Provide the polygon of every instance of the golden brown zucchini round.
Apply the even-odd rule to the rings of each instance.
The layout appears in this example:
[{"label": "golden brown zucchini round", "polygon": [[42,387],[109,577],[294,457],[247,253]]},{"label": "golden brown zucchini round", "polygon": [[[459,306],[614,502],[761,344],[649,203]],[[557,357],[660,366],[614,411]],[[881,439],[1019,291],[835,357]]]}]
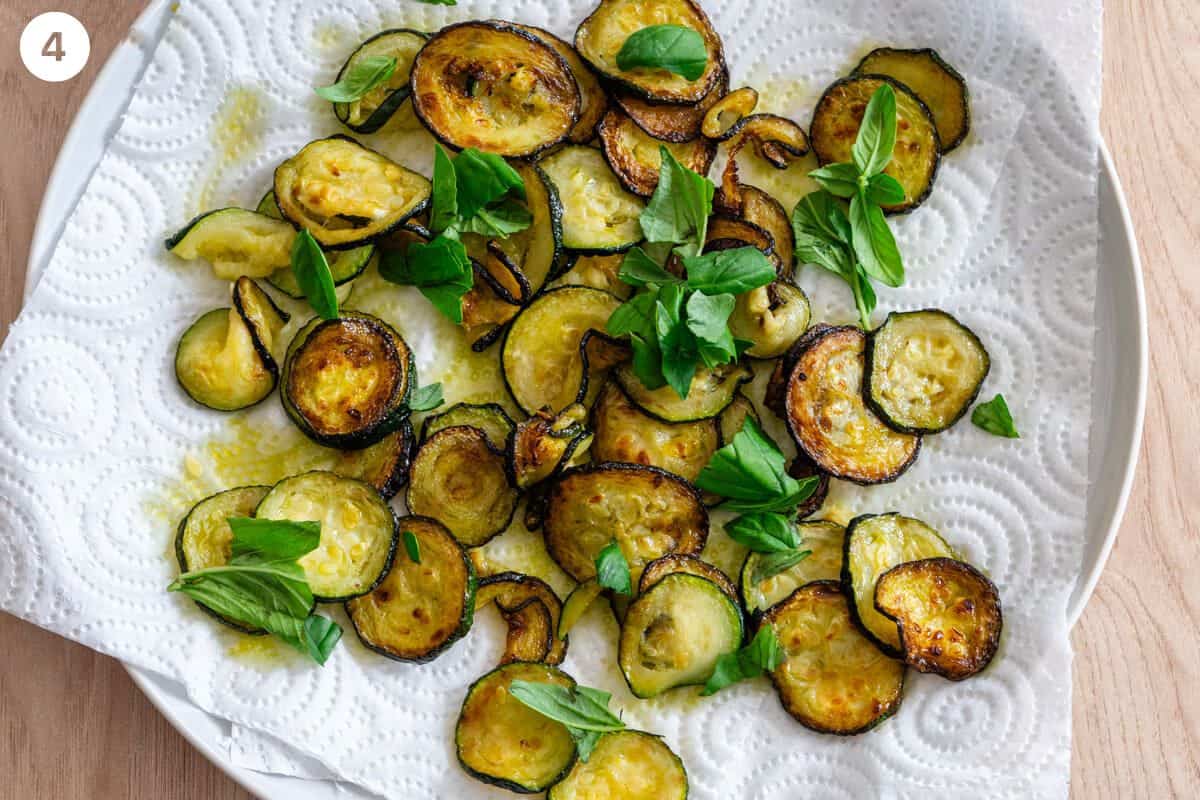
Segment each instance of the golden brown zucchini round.
[{"label": "golden brown zucchini round", "polygon": [[769,256],[775,254],[775,244],[773,236],[762,227],[746,219],[718,213],[710,218],[706,236],[706,250],[730,248],[723,244],[715,248],[714,243],[736,242],[736,246],[752,246]]},{"label": "golden brown zucchini round", "polygon": [[177,346],[174,364],[175,375],[182,389],[197,403],[218,411],[235,411],[255,405],[265,399],[277,385],[278,368],[273,358],[264,359],[260,348],[256,345],[251,327],[233,309],[222,308],[207,312],[195,321],[182,335]]},{"label": "golden brown zucchini round", "polygon": [[787,277],[792,274],[794,265],[794,233],[789,216],[779,201],[766,192],[753,186],[743,184],[740,188],[742,203],[740,213],[742,218],[767,232],[771,237],[775,252],[783,266],[780,277]]},{"label": "golden brown zucchini round", "polygon": [[513,24],[496,21],[470,21],[447,26],[432,37],[416,57],[411,76],[414,108],[422,123],[442,142],[457,149],[472,148],[504,156],[529,157],[565,139],[579,120],[581,101],[580,88],[567,62],[553,47],[535,35]]},{"label": "golden brown zucchini round", "polygon": [[374,133],[384,125],[410,95],[410,70],[416,54],[425,44],[429,34],[409,29],[390,29],[381,32],[364,41],[349,57],[337,75],[336,81],[341,81],[348,71],[369,58],[396,58],[396,67],[389,78],[373,88],[362,97],[350,103],[333,103],[335,116],[352,131],[365,134]]},{"label": "golden brown zucchini round", "polygon": [[777,281],[738,295],[727,325],[735,338],[754,342],[745,352],[750,358],[773,359],[783,355],[807,329],[812,314],[807,296],[794,284]]},{"label": "golden brown zucchini round", "polygon": [[[482,352],[500,339],[510,323],[520,311],[522,303],[520,285],[512,273],[503,274],[508,265],[505,261],[492,257],[483,262],[472,259],[474,281],[472,287],[462,296],[462,326],[473,351]],[[488,269],[485,263],[493,268]]]},{"label": "golden brown zucchini round", "polygon": [[673,553],[661,557],[647,564],[637,587],[638,595],[644,594],[655,584],[668,575],[682,573],[699,576],[713,583],[735,602],[739,602],[739,594],[732,581],[723,571],[694,555],[684,555]]},{"label": "golden brown zucchini round", "polygon": [[909,88],[928,106],[936,124],[943,153],[953,150],[964,140],[969,131],[971,122],[969,92],[965,79],[933,49],[899,49],[883,47],[872,51],[855,67],[854,74],[886,75],[899,81]]},{"label": "golden brown zucchini round", "polygon": [[640,381],[629,365],[623,365],[614,371],[614,377],[628,398],[649,415],[666,422],[686,422],[716,417],[731,403],[740,386],[753,378],[753,371],[743,363],[732,363],[712,368],[698,367],[691,384],[687,398],[681,398],[669,385],[649,391]]},{"label": "golden brown zucchini round", "polygon": [[697,103],[683,105],[651,102],[631,92],[619,89],[614,90],[613,99],[641,130],[654,139],[669,142],[689,142],[701,136],[702,122],[708,110],[725,96],[728,89],[728,73],[724,70],[713,88]]},{"label": "golden brown zucchini round", "polygon": [[626,189],[643,197],[650,197],[658,184],[662,156],[660,148],[666,147],[679,163],[700,175],[707,175],[716,153],[716,143],[701,136],[681,143],[667,142],[653,138],[636,125],[630,117],[616,108],[609,110],[599,125],[598,132],[605,159]]},{"label": "golden brown zucchini round", "polygon": [[529,32],[549,45],[564,59],[577,83],[581,97],[581,107],[579,117],[568,136],[569,141],[579,144],[589,143],[595,134],[595,129],[608,107],[608,98],[597,76],[583,61],[572,45],[543,29],[513,22],[515,27]]},{"label": "golden brown zucchini round", "polygon": [[757,106],[759,95],[757,91],[751,87],[742,87],[727,94],[707,110],[701,124],[701,132],[704,136],[723,142],[734,134],[733,128],[744,118],[751,114]]},{"label": "golden brown zucchini round", "polygon": [[386,499],[391,499],[407,481],[415,443],[414,432],[410,421],[406,419],[399,429],[369,447],[360,450],[342,451],[332,470],[336,474],[360,480],[373,486]]},{"label": "golden brown zucchini round", "polygon": [[[559,629],[564,610],[563,603],[548,584],[534,576],[509,571],[487,576],[481,579],[476,599],[476,609],[482,608],[493,601],[502,612],[513,612],[531,602],[536,602],[545,609],[549,616],[549,630],[554,633]],[[547,644],[547,653],[539,658],[522,660],[540,660],[552,665],[562,664],[568,647],[568,638],[564,635],[552,635]]]},{"label": "golden brown zucchini round", "polygon": [[546,800],[685,800],[688,796],[688,781],[683,762],[659,736],[629,729],[603,734],[587,761],[578,761],[563,780],[551,787]]},{"label": "golden brown zucchini round", "polygon": [[587,416],[587,409],[580,404],[573,404],[558,415],[551,414],[543,408],[529,419],[517,425],[508,442],[508,462],[513,485],[522,490],[530,488],[560,473],[584,456],[592,442],[592,435],[584,426]]},{"label": "golden brown zucchini round", "polygon": [[740,575],[741,597],[747,611],[752,612],[765,610],[786,598],[799,587],[814,581],[840,581],[846,529],[836,523],[823,520],[798,522],[797,531],[802,540],[801,549],[811,550],[810,555],[787,570],[765,579],[755,580],[757,570],[764,558],[763,554],[750,552],[744,562]]},{"label": "golden brown zucchini round", "polygon": [[836,581],[817,581],[801,587],[766,613],[760,625],[772,625],[785,655],[785,660],[769,674],[785,710],[804,726],[819,732],[846,735],[862,733],[874,727],[897,711],[901,702],[905,668],[878,650],[854,625],[846,599]]}]

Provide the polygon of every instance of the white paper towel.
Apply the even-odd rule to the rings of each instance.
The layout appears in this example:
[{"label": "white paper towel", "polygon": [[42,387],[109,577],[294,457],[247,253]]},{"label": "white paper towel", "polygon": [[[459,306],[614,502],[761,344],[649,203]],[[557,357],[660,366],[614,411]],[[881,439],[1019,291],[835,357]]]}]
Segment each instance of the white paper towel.
[{"label": "white paper towel", "polygon": [[[185,2],[170,23],[115,138],[66,228],[43,280],[0,352],[0,608],[183,683],[197,705],[240,726],[234,742],[254,742],[256,730],[317,759],[333,774],[388,796],[506,797],[467,778],[454,766],[450,735],[466,685],[494,662],[501,633],[494,615],[484,614],[470,636],[430,666],[399,665],[364,651],[350,633],[324,670],[272,649],[247,648],[164,587],[176,572],[170,550],[174,522],[188,504],[241,473],[257,475],[311,460],[273,400],[250,413],[248,425],[191,406],[173,382],[170,365],[175,337],[199,312],[228,302],[226,291],[202,265],[177,263],[161,251],[161,238],[198,210],[230,203],[252,206],[268,184],[272,166],[308,140],[339,129],[310,87],[327,81],[355,42],[384,27],[436,28],[448,20],[502,15],[569,35],[591,4],[558,0],[465,3],[455,8],[350,0],[335,4]],[[1006,633],[1000,657],[983,676],[960,685],[914,674],[898,716],[871,734],[847,740],[809,734],[784,714],[765,682],[750,682],[700,701],[688,690],[651,701],[635,701],[613,665],[613,626],[597,607],[574,636],[566,668],[583,682],[611,689],[630,724],[664,734],[686,762],[696,798],[775,797],[812,792],[849,797],[971,791],[994,797],[1064,796],[1069,763],[1070,659],[1064,608],[1078,570],[1083,532],[1095,272],[1099,9],[1097,0],[1012,11],[980,3],[854,2],[839,5],[835,21],[826,2],[707,3],[725,43],[735,84],[763,88],[766,102],[804,122],[819,91],[874,44],[934,45],[972,79],[977,127],[963,148],[947,156],[934,196],[923,209],[897,223],[911,278],[905,288],[880,293],[880,310],[942,304],[981,333],[994,359],[985,393],[1004,391],[1025,438],[1001,441],[965,425],[928,440],[917,466],[895,485],[865,489],[837,486],[832,502],[842,511],[899,509],[930,521],[998,582],[1005,603]],[[451,400],[464,399],[493,355],[460,363],[454,332],[411,290],[378,290],[365,280],[354,301],[393,320],[417,351],[426,380],[445,380]],[[820,317],[852,318],[845,288],[811,268],[799,277]],[[403,132],[364,138],[417,169],[428,169],[430,145],[423,135]],[[489,548],[495,564],[526,564],[537,539],[515,530]],[[714,531],[714,558],[734,556]]]}]

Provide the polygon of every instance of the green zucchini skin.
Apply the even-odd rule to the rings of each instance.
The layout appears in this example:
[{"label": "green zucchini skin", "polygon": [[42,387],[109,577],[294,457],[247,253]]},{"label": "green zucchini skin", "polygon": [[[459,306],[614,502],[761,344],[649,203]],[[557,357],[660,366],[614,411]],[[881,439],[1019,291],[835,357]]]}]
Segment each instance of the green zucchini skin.
[{"label": "green zucchini skin", "polygon": [[[333,103],[334,112],[339,121],[352,131],[363,134],[372,134],[384,126],[393,115],[411,95],[411,84],[406,78],[400,86],[392,90],[384,101],[361,123],[353,124],[349,123],[349,104]],[[405,28],[392,28],[380,32],[362,42],[348,58],[339,71],[335,81],[340,81],[351,66],[355,58],[364,50],[386,38],[400,36],[415,36],[424,41],[429,39],[429,33]],[[411,61],[406,65],[397,63],[397,71],[404,68],[406,73],[411,70]]]},{"label": "green zucchini skin", "polygon": [[739,393],[740,387],[753,379],[753,370],[742,361],[711,368],[700,367],[695,376],[687,399],[681,399],[669,386],[647,391],[629,365],[622,365],[613,371],[613,379],[629,399],[647,415],[664,423],[683,423],[715,418],[728,408]]},{"label": "green zucchini skin", "polygon": [[[221,308],[209,311],[199,317],[184,331],[177,344],[174,361],[174,372],[178,385],[193,401],[214,411],[231,412],[250,408],[263,402],[278,385],[280,370],[274,359],[269,356],[264,359],[262,347],[257,341],[252,327],[233,308]],[[246,336],[249,341],[249,351],[242,354],[256,361],[263,372],[264,379],[255,393],[247,395],[244,399],[233,400],[230,396],[228,383],[211,391],[194,384],[186,377],[190,372],[187,357],[194,337],[216,336],[216,326],[220,326],[221,336],[225,338],[232,324],[241,325],[246,329]]]},{"label": "green zucchini skin", "polygon": [[[331,276],[336,287],[347,284],[362,274],[376,253],[375,244],[368,244],[361,247],[339,251],[331,251],[326,254]],[[297,282],[290,266],[275,271],[267,279],[268,283],[293,299],[304,299],[305,295]],[[275,199],[274,189],[266,191],[256,207],[257,213],[277,219],[284,220]]]},{"label": "green zucchini skin", "polygon": [[[851,74],[889,74],[887,70],[880,69],[871,63],[881,57],[927,58],[948,77],[957,84],[961,93],[956,111],[961,115],[962,119],[954,134],[947,136],[938,114],[937,109],[919,90],[913,81],[906,82],[918,97],[929,106],[937,125],[943,154],[955,149],[966,139],[971,127],[970,92],[966,79],[935,50],[931,48],[906,49],[882,47],[873,50],[865,56],[853,70]],[[904,82],[902,76],[896,75],[895,78]]]},{"label": "green zucchini skin", "polygon": [[517,425],[499,403],[474,404],[460,402],[436,414],[426,417],[422,426],[421,441],[423,442],[442,429],[456,426],[465,425],[477,428],[484,432],[493,448],[499,450],[504,449]]}]

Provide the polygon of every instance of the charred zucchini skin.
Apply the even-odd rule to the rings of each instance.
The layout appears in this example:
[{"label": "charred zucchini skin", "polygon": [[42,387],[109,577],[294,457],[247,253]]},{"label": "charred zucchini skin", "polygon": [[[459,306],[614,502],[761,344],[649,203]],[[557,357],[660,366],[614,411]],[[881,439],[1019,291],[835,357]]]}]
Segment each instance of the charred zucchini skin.
[{"label": "charred zucchini skin", "polygon": [[738,591],[731,580],[723,571],[693,555],[684,555],[671,553],[649,563],[643,572],[637,588],[638,595],[646,593],[657,582],[670,574],[681,573],[696,575],[710,581],[719,588],[736,603],[740,602]]},{"label": "charred zucchini skin", "polygon": [[869,52],[859,63],[851,74],[890,74],[888,69],[881,69],[880,60],[888,58],[915,59],[927,59],[957,85],[961,93],[957,104],[957,111],[961,116],[961,123],[951,126],[947,125],[935,106],[922,96],[916,81],[905,81],[902,75],[894,75],[895,79],[905,82],[930,108],[939,134],[942,153],[950,152],[959,146],[965,139],[971,128],[970,95],[967,82],[959,72],[942,58],[940,54],[932,48],[904,49],[882,47]]},{"label": "charred zucchini skin", "polygon": [[567,469],[592,444],[592,435],[584,425],[586,409],[577,403],[556,416],[542,410],[516,426],[508,440],[506,450],[510,482],[520,490],[526,490],[552,479]]},{"label": "charred zucchini skin", "polygon": [[422,427],[421,438],[423,442],[442,429],[459,425],[466,425],[480,429],[485,433],[490,444],[496,449],[503,448],[515,429],[515,424],[503,407],[496,403],[475,404],[465,403],[456,404],[436,414],[426,417]]},{"label": "charred zucchini skin", "polygon": [[[543,661],[550,665],[560,665],[565,658],[569,645],[568,637],[559,638],[555,634],[563,614],[563,603],[554,590],[544,581],[532,575],[511,571],[505,571],[480,578],[478,598],[480,602],[494,598],[498,606],[506,610],[515,610],[532,600],[540,602],[548,611],[551,622],[551,639],[548,652]],[[505,592],[509,593],[506,599]]]},{"label": "charred zucchini skin", "polygon": [[[687,773],[682,759],[658,736],[638,730],[626,729],[621,731],[604,734],[594,750],[595,761],[591,758],[586,762],[578,761],[567,776],[550,788],[546,800],[687,800],[689,790]],[[670,764],[655,776],[657,780],[647,793],[640,791],[635,795],[629,785],[620,780],[622,766],[641,778],[658,765],[644,764],[646,757],[662,759]],[[611,791],[600,796],[591,792],[592,783],[583,775],[605,769],[605,764],[610,758],[616,763],[610,774],[615,773],[613,781],[606,782],[605,787]],[[574,783],[577,772],[581,775],[578,789]]]},{"label": "charred zucchini skin", "polygon": [[281,329],[290,319],[290,315],[276,304],[272,298],[251,279],[243,276],[235,282],[232,298],[234,310],[250,330],[255,349],[264,364],[275,364],[278,369],[272,350],[273,341],[264,341],[264,332],[260,330],[254,319],[249,304],[255,300],[266,304],[266,312],[274,314],[277,327]]},{"label": "charred zucchini skin", "polygon": [[819,479],[816,488],[807,500],[800,504],[795,514],[795,519],[802,520],[819,511],[828,495],[830,483],[830,476],[824,472],[806,456],[799,454],[788,466],[788,474],[799,480],[815,476]]},{"label": "charred zucchini skin", "polygon": [[683,105],[655,103],[627,91],[617,90],[613,92],[613,100],[646,134],[655,139],[677,143],[688,142],[700,136],[703,119],[708,110],[727,94],[729,83],[727,70],[722,72],[716,84],[703,99],[692,105]]},{"label": "charred zucchini skin", "polygon": [[627,115],[619,109],[610,109],[601,121],[597,130],[605,159],[626,190],[648,199],[657,188],[661,162],[659,147],[667,147],[681,164],[692,171],[706,177],[717,151],[716,143],[700,137],[680,143],[661,142],[648,135]]},{"label": "charred zucchini skin", "polygon": [[[335,473],[365,481],[375,487],[386,500],[392,499],[407,482],[410,468],[416,445],[413,427],[410,420],[406,419],[398,430],[375,444],[361,450],[346,451],[342,452],[342,462],[333,469]],[[366,468],[362,467],[362,461],[377,456],[376,448],[386,448],[389,452],[385,453],[385,472],[371,476],[367,475]],[[353,466],[355,461],[359,462],[357,470]]]},{"label": "charred zucchini skin", "polygon": [[[349,122],[349,104],[333,103],[335,115],[339,121],[356,133],[369,134],[376,132],[383,126],[409,97],[411,93],[411,86],[407,76],[402,85],[391,90],[386,97],[363,122],[356,124]],[[339,71],[335,81],[340,81],[351,66],[357,56],[364,50],[386,38],[401,36],[413,36],[426,41],[429,37],[428,33],[406,28],[395,28],[382,31],[362,42],[350,56]],[[406,74],[411,70],[411,61],[407,64],[397,63],[397,70],[404,69]]]}]

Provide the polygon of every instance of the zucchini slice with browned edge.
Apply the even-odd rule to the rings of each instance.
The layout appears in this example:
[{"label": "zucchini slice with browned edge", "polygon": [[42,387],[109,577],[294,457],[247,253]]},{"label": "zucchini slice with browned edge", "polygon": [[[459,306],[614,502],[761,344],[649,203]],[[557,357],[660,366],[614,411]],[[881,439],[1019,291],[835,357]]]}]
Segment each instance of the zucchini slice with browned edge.
[{"label": "zucchini slice with browned edge", "polygon": [[592,445],[592,454],[597,461],[630,463],[658,467],[693,482],[721,445],[717,419],[713,418],[681,423],[669,423],[648,415],[629,399],[618,383],[609,380],[601,390],[591,410],[591,424],[595,439]]},{"label": "zucchini slice with browned edge", "polygon": [[448,528],[458,541],[469,547],[482,545],[509,526],[519,498],[518,492],[511,486],[503,454],[491,446],[484,431],[468,426],[455,426],[442,429],[423,442],[413,461],[406,496],[408,508],[412,513],[436,519]]},{"label": "zucchini slice with browned edge", "polygon": [[[693,0],[659,0],[649,3],[638,0],[601,0],[600,4],[578,27],[575,38],[575,46],[580,55],[604,77],[647,99],[670,103],[695,103],[709,93],[726,70],[721,40],[703,10]],[[704,72],[695,81],[660,68],[638,67],[627,71],[621,70],[617,63],[617,57],[629,36],[638,30],[658,24],[671,24],[689,28],[701,34],[708,54]]]},{"label": "zucchini slice with browned edge", "polygon": [[971,121],[969,91],[965,79],[933,49],[900,49],[881,47],[870,52],[855,68],[854,74],[886,75],[899,81],[909,88],[928,106],[936,125],[943,153],[951,151],[962,143],[969,131]]},{"label": "zucchini slice with browned edge", "polygon": [[637,587],[638,595],[644,594],[655,584],[668,575],[679,573],[696,575],[712,582],[735,602],[739,602],[739,594],[731,579],[721,570],[693,555],[684,555],[672,553],[664,556],[649,563],[643,572]]},{"label": "zucchini slice with browned edge", "polygon": [[[562,602],[550,586],[537,577],[515,572],[507,571],[482,578],[476,600],[476,609],[484,607],[492,601],[505,613],[514,612],[531,602],[536,602],[546,610],[550,619],[549,632],[557,631],[564,611]],[[548,651],[541,657],[536,659],[525,658],[520,660],[544,660],[546,664],[557,665],[564,660],[569,645],[566,636],[552,636],[547,642]],[[510,643],[512,625],[510,621]]]},{"label": "zucchini slice with browned edge", "polygon": [[515,424],[503,407],[496,403],[476,404],[458,403],[437,414],[426,417],[422,429],[421,440],[425,441],[438,432],[446,428],[458,426],[469,426],[481,430],[487,438],[490,445],[497,450],[504,449],[515,428]]},{"label": "zucchini slice with browned edge", "polygon": [[801,453],[796,456],[788,466],[788,473],[794,478],[801,480],[815,476],[818,480],[815,488],[810,496],[798,506],[794,515],[795,519],[800,520],[817,512],[822,506],[827,497],[830,484],[830,476],[821,470],[806,456]]},{"label": "zucchini slice with browned edge", "polygon": [[231,294],[234,310],[251,331],[253,341],[257,350],[264,361],[274,361],[274,354],[278,349],[278,338],[291,316],[279,307],[265,291],[252,279],[242,276],[234,283]]},{"label": "zucchini slice with browned edge", "polygon": [[512,482],[518,489],[525,490],[559,474],[570,466],[579,462],[591,446],[592,434],[584,425],[587,418],[587,409],[580,404],[573,404],[556,416],[543,409],[534,414],[530,419],[518,424],[508,442],[508,461]]},{"label": "zucchini slice with browned edge", "polygon": [[657,187],[662,159],[661,148],[665,147],[680,164],[699,175],[706,176],[717,151],[716,143],[703,137],[680,143],[666,142],[651,137],[635,124],[631,118],[619,109],[611,109],[599,124],[598,133],[605,159],[626,189],[643,197],[650,197]]},{"label": "zucchini slice with browned edge", "polygon": [[955,558],[955,553],[937,531],[922,521],[895,513],[877,515],[862,515],[849,522],[845,539],[841,578],[842,585],[847,597],[852,598],[851,611],[855,621],[869,638],[889,656],[900,659],[903,654],[897,623],[880,613],[875,606],[876,583],[881,575],[899,564],[931,558]]},{"label": "zucchini slice with browned edge", "polygon": [[398,539],[396,519],[391,509],[375,488],[361,481],[322,471],[313,471],[284,479],[271,488],[258,505],[254,516],[263,519],[319,522],[321,527],[318,547],[298,560],[317,601],[328,602],[345,600],[371,592],[382,580],[392,562]]},{"label": "zucchini slice with browned edge", "polygon": [[739,390],[730,403],[717,417],[721,446],[728,445],[743,428],[747,418],[751,418],[761,426],[761,421],[756,408],[747,396]]},{"label": "zucchini slice with browned edge", "polygon": [[700,133],[706,137],[721,141],[727,140],[735,133],[734,128],[742,119],[750,115],[758,105],[759,93],[753,87],[741,87],[726,94],[707,109],[701,122]]},{"label": "zucchini slice with browned edge", "polygon": [[540,663],[515,662],[497,668],[475,681],[469,689],[456,723],[455,744],[459,763],[468,774],[482,782],[515,792],[529,794],[541,792],[560,781],[575,763],[576,744],[566,726],[529,707],[511,695],[508,687],[517,680],[555,685],[574,690],[575,680],[555,667]]},{"label": "zucchini slice with browned edge", "polygon": [[940,161],[941,144],[934,120],[927,106],[904,84],[883,75],[856,75],[838,80],[827,89],[816,105],[810,129],[811,144],[820,165],[852,161],[852,150],[868,103],[875,92],[885,83],[891,85],[895,93],[897,113],[897,137],[891,160],[883,172],[896,179],[904,190],[904,200],[898,204],[882,206],[886,213],[902,213],[911,211],[923,203],[932,191]]},{"label": "zucchini slice with browned edge", "polygon": [[740,386],[753,378],[753,371],[745,364],[736,362],[711,368],[699,367],[692,381],[687,398],[681,398],[672,387],[666,386],[651,390],[644,386],[629,365],[623,365],[614,370],[614,377],[631,401],[649,415],[666,422],[686,422],[716,417],[732,402]]},{"label": "zucchini slice with browned edge", "polygon": [[866,407],[863,398],[865,334],[858,327],[845,326],[820,329],[802,338],[780,365],[782,369],[777,386],[782,382],[780,392],[784,405],[784,416],[797,447],[821,469],[833,476],[864,485],[894,481],[912,465],[920,449],[920,437],[893,431]]},{"label": "zucchini slice with browned edge", "polygon": [[743,219],[759,227],[771,236],[776,254],[783,267],[780,277],[785,278],[792,274],[794,266],[794,233],[789,216],[779,201],[763,190],[750,185],[740,185],[741,205],[740,214]]},{"label": "zucchini slice with browned edge", "polygon": [[640,731],[627,729],[603,734],[587,761],[577,761],[567,776],[550,788],[546,800],[685,800],[688,796],[688,778],[683,762],[660,737]]},{"label": "zucchini slice with browned edge", "polygon": [[390,29],[381,32],[363,42],[349,57],[334,80],[340,82],[346,73],[368,58],[396,58],[396,68],[388,79],[374,87],[359,99],[349,103],[333,103],[334,112],[338,120],[357,133],[370,134],[380,129],[410,96],[410,71],[416,55],[428,38],[428,34],[410,29]]},{"label": "zucchini slice with browned edge", "polygon": [[[244,486],[220,492],[197,502],[183,518],[178,526],[175,544],[176,556],[182,573],[226,565],[231,558],[233,532],[227,520],[232,517],[253,517],[257,505],[271,488],[267,486]],[[255,635],[265,634],[264,630],[223,615],[197,601],[197,606],[221,622],[242,632]]]},{"label": "zucchini slice with browned edge", "polygon": [[340,475],[361,480],[375,487],[386,500],[394,497],[407,481],[415,443],[414,432],[410,421],[406,419],[398,430],[366,448],[341,452],[337,461],[331,469]]},{"label": "zucchini slice with browned edge", "polygon": [[607,255],[574,255],[563,274],[552,285],[553,287],[566,286],[584,286],[609,292],[624,301],[633,295],[635,287],[624,282],[619,275],[626,253]]},{"label": "zucchini slice with browned edge", "polygon": [[717,661],[722,655],[736,651],[743,641],[743,621],[740,606],[721,587],[698,575],[682,572],[676,572],[663,577],[636,598],[627,610],[621,628],[618,652],[618,663],[632,693],[639,698],[654,697],[672,688],[704,684],[712,674]]},{"label": "zucchini slice with browned edge", "polygon": [[585,399],[593,367],[586,346],[589,332],[602,333],[610,316],[620,304],[620,299],[605,292],[585,287],[572,286],[555,289],[542,294],[520,313],[508,329],[502,348],[501,365],[507,387],[519,407],[529,415],[544,407],[555,413]]},{"label": "zucchini slice with browned edge", "polygon": [[255,405],[267,397],[275,387],[278,380],[278,368],[275,361],[256,343],[252,329],[234,309],[222,308],[205,313],[182,334],[177,347],[174,364],[176,379],[190,398],[211,409],[221,411],[235,411]]},{"label": "zucchini slice with browned edge", "polygon": [[533,598],[514,609],[509,610],[498,606],[498,610],[507,627],[505,648],[499,663],[506,664],[516,661],[531,662],[545,662],[550,652],[554,637],[553,621],[549,612],[543,603]]},{"label": "zucchini slice with browned edge", "polygon": [[346,611],[363,645],[375,652],[398,661],[424,663],[433,660],[466,634],[472,625],[475,608],[476,579],[473,564],[465,551],[443,526],[434,520],[417,516],[407,516],[397,521],[398,530],[411,534],[417,543],[421,561],[416,562],[405,552],[399,552],[379,584],[371,592],[346,602]]},{"label": "zucchini slice with browned edge", "polygon": [[560,639],[566,639],[570,631],[596,599],[606,590],[600,585],[597,579],[593,578],[576,585],[564,603],[562,611],[556,630],[556,636]]},{"label": "zucchini slice with browned edge", "polygon": [[610,541],[617,541],[630,567],[632,579],[636,585],[646,564],[668,553],[697,554],[703,549],[709,530],[708,514],[696,489],[682,479],[657,468],[619,463],[600,463],[572,469],[552,484],[547,499],[544,533],[547,550],[552,559],[578,582],[596,576],[595,558]]},{"label": "zucchini slice with browned edge", "polygon": [[618,89],[614,90],[612,96],[617,105],[631,118],[636,125],[652,138],[667,142],[688,142],[701,136],[702,122],[709,109],[724,97],[728,89],[728,73],[724,70],[713,87],[699,102],[691,104],[668,104],[651,102],[629,91]]},{"label": "zucchini slice with browned edge", "polygon": [[[363,246],[347,250],[331,251],[325,254],[335,287],[345,287],[344,292],[350,288],[347,284],[363,273],[377,250],[372,243]],[[302,300],[305,296],[296,279],[290,264],[273,272],[267,279],[271,285],[293,298]],[[257,212],[278,219],[283,219],[276,204],[274,190],[269,190],[258,203]],[[338,292],[339,303],[343,302],[348,295]]]},{"label": "zucchini slice with browned edge", "polygon": [[528,25],[513,23],[516,27],[532,34],[552,47],[566,62],[578,86],[581,97],[581,106],[579,116],[568,136],[569,141],[580,144],[589,142],[595,136],[595,128],[608,107],[608,98],[596,74],[586,65],[572,45],[543,29]]},{"label": "zucchini slice with browned edge", "polygon": [[391,326],[376,317],[359,313],[348,313],[337,319],[315,321],[299,331],[288,350],[284,365],[281,395],[285,410],[300,430],[319,444],[345,449],[361,449],[377,442],[400,427],[409,414],[407,404],[415,379],[415,359],[407,344]]},{"label": "zucchini slice with browned edge", "polygon": [[865,399],[869,407],[889,426],[904,433],[927,434],[943,431],[962,418],[975,400],[990,369],[990,358],[981,341],[972,331],[948,313],[937,309],[890,313],[884,323],[870,334],[866,355]]},{"label": "zucchini slice with browned edge", "polygon": [[902,698],[905,667],[878,650],[853,623],[849,604],[836,581],[816,581],[803,586],[766,612],[760,624],[772,626],[785,655],[784,660],[769,674],[785,711],[807,728],[823,733],[850,735],[866,732],[894,714],[899,708]]},{"label": "zucchini slice with browned edge", "polygon": [[528,228],[504,238],[489,242],[489,248],[500,251],[518,271],[526,283],[528,294],[524,300],[540,291],[556,268],[562,254],[563,231],[562,227],[563,207],[554,185],[538,165],[516,160],[512,165],[524,181],[525,193],[523,203],[530,213],[532,220]]},{"label": "zucchini slice with browned edge", "polygon": [[810,551],[810,555],[785,571],[764,579],[758,576],[758,570],[766,555],[750,551],[743,564],[740,576],[740,594],[747,612],[763,611],[788,597],[795,589],[814,581],[840,581],[845,539],[845,528],[833,522],[824,520],[798,522],[797,531],[802,541],[801,548]]},{"label": "zucchini slice with browned edge", "polygon": [[398,228],[407,220],[425,209],[430,202],[431,184],[427,178],[400,165],[349,137],[337,135],[311,142],[275,169],[273,190],[278,208],[284,219],[299,227],[307,229],[323,248],[338,250],[361,246]]},{"label": "zucchini slice with browned edge", "polygon": [[569,145],[540,160],[539,165],[556,189],[563,208],[562,226],[563,246],[571,250],[595,254],[623,252],[643,240],[640,217],[645,205],[644,200],[628,191],[609,166],[600,150],[586,145]]},{"label": "zucchini slice with browned edge", "polygon": [[470,21],[447,26],[434,35],[416,57],[411,74],[414,110],[424,125],[444,143],[457,149],[472,148],[504,156],[528,157],[564,140],[573,129],[581,112],[581,91],[566,59],[541,38],[514,24],[497,21]]},{"label": "zucchini slice with browned edge", "polygon": [[811,309],[807,296],[800,288],[789,282],[777,281],[770,284],[756,288],[738,295],[728,325],[733,337],[754,343],[744,353],[751,358],[772,359],[783,355],[807,329],[811,318]]},{"label": "zucchini slice with browned edge", "polygon": [[188,261],[201,259],[209,262],[217,278],[232,281],[241,276],[264,279],[283,267],[290,269],[292,245],[296,234],[295,228],[285,222],[257,212],[239,208],[224,208],[199,215],[165,241],[166,249],[178,257]]},{"label": "zucchini slice with browned edge", "polygon": [[473,286],[462,298],[462,326],[466,332],[466,338],[474,352],[482,352],[499,340],[508,326],[521,310],[525,288],[517,273],[510,270],[511,264],[490,254],[484,262],[472,258],[474,281]]},{"label": "zucchini slice with browned edge", "polygon": [[990,580],[971,565],[949,558],[942,557],[904,563],[885,572],[877,581],[874,600],[876,609],[898,624],[905,662],[923,673],[935,673],[954,681],[963,680],[980,672],[989,664],[997,651],[1002,630],[1002,615],[998,591]]}]

